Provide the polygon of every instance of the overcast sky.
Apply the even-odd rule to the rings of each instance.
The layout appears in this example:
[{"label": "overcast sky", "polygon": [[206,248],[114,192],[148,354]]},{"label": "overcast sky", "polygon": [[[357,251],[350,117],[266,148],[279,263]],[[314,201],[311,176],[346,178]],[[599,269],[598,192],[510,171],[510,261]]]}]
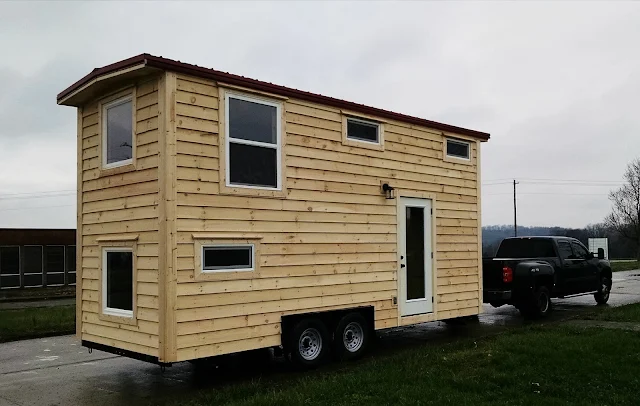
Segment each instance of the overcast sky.
[{"label": "overcast sky", "polygon": [[[76,147],[75,108],[56,106],[55,95],[94,68],[145,52],[416,116],[492,133],[482,150],[483,202],[483,225],[509,224],[513,221],[511,179],[519,179],[518,222],[523,225],[554,225],[578,227],[601,221],[610,209],[606,193],[619,182],[627,163],[640,155],[640,3],[624,2],[494,2],[355,3],[303,2],[170,3],[0,2],[0,227],[75,227]],[[56,192],[45,198],[34,198],[36,192]]]}]

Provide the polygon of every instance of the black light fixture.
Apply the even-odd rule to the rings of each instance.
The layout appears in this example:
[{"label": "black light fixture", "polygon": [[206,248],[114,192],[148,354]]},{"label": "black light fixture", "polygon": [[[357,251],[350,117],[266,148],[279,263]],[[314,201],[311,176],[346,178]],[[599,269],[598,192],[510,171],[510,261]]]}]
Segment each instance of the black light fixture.
[{"label": "black light fixture", "polygon": [[386,199],[393,199],[395,198],[394,193],[394,188],[387,183],[384,183],[382,186],[382,190],[385,194],[386,195]]}]

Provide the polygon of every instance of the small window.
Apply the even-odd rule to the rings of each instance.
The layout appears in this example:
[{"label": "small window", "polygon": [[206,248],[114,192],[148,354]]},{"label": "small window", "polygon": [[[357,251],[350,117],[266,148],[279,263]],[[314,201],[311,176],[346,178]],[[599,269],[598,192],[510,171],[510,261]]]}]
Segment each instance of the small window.
[{"label": "small window", "polygon": [[112,168],[132,163],[133,151],[133,106],[132,95],[128,95],[103,105],[102,109],[103,133],[102,140],[103,168]]},{"label": "small window", "polygon": [[281,190],[281,105],[260,99],[226,93],[226,119],[227,123],[226,134],[226,158],[227,186],[272,189]]},{"label": "small window", "polygon": [[6,247],[0,247],[0,289],[5,288],[20,288],[20,248],[17,246],[8,246]]},{"label": "small window", "polygon": [[576,242],[572,241],[571,244],[573,248],[574,256],[575,259],[586,260],[588,257],[588,250],[585,248],[580,244]]},{"label": "small window", "polygon": [[558,248],[560,257],[562,260],[566,260],[571,258],[573,254],[571,247],[569,242],[567,241],[560,240],[559,242],[558,240]]},{"label": "small window", "polygon": [[133,252],[132,248],[124,247],[111,247],[103,249],[102,279],[103,305],[103,313],[110,315],[128,317],[133,317]]},{"label": "small window", "polygon": [[380,127],[379,123],[372,122],[351,118],[347,118],[347,139],[367,142],[376,144],[380,144],[380,133],[379,129]]},{"label": "small window", "polygon": [[208,272],[239,271],[252,271],[255,269],[254,264],[254,244],[248,244],[244,245],[202,246],[202,272]]},{"label": "small window", "polygon": [[461,159],[470,160],[470,143],[463,141],[450,139],[446,139],[446,155],[449,157],[457,158]]},{"label": "small window", "polygon": [[43,246],[23,246],[23,283],[24,287],[38,287],[43,286]]},{"label": "small window", "polygon": [[45,246],[45,270],[46,276],[45,278],[47,286],[57,286],[64,285],[65,281],[64,271],[65,267],[65,253],[64,246]]},{"label": "small window", "polygon": [[66,269],[66,285],[74,285],[76,282],[76,246],[67,246],[65,251],[66,257],[65,261]]}]

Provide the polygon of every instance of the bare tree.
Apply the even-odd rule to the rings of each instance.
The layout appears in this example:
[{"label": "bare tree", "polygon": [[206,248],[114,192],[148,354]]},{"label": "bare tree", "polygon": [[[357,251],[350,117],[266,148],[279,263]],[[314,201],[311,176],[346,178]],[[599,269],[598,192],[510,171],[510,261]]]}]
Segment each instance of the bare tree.
[{"label": "bare tree", "polygon": [[613,205],[612,212],[605,218],[605,224],[611,229],[626,239],[633,241],[636,246],[637,259],[640,260],[640,159],[635,159],[628,165],[624,175],[624,184],[620,189],[610,192],[609,197]]}]

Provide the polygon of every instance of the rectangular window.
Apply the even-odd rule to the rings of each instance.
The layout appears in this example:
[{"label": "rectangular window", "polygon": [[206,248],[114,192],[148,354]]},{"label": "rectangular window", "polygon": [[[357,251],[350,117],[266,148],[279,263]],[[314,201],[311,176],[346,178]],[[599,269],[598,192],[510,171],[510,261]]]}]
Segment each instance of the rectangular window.
[{"label": "rectangular window", "polygon": [[573,254],[570,244],[568,241],[564,241],[560,240],[559,242],[558,240],[558,248],[560,257],[562,260],[566,260],[571,258]]},{"label": "rectangular window", "polygon": [[234,271],[252,271],[255,269],[254,262],[254,244],[246,244],[244,245],[232,245],[202,246],[202,271],[206,273],[209,272]]},{"label": "rectangular window", "polygon": [[76,282],[76,246],[67,246],[65,251],[66,257],[65,261],[66,281],[66,285],[74,285]]},{"label": "rectangular window", "polygon": [[102,142],[103,168],[111,168],[121,166],[132,163],[133,151],[133,101],[132,94],[110,102],[102,106]]},{"label": "rectangular window", "polygon": [[102,268],[102,290],[103,312],[109,315],[127,317],[133,317],[133,252],[132,248],[126,247],[109,247],[103,249]]},{"label": "rectangular window", "polygon": [[353,118],[347,118],[347,139],[367,142],[376,144],[380,143],[379,129],[380,127],[379,123],[371,122]]},{"label": "rectangular window", "polygon": [[470,143],[463,141],[450,139],[446,139],[446,155],[449,157],[457,158],[466,160],[470,160]]},{"label": "rectangular window", "polygon": [[281,190],[281,104],[255,98],[226,93],[225,99],[226,123],[226,186]]},{"label": "rectangular window", "polygon": [[23,246],[23,273],[24,287],[38,287],[43,285],[43,246]]},{"label": "rectangular window", "polygon": [[64,246],[45,246],[45,281],[47,286],[59,286],[64,285],[65,281],[64,272],[65,268],[64,264],[65,256]]},{"label": "rectangular window", "polygon": [[8,246],[6,247],[0,247],[0,288],[20,288],[20,248],[17,246]]}]

